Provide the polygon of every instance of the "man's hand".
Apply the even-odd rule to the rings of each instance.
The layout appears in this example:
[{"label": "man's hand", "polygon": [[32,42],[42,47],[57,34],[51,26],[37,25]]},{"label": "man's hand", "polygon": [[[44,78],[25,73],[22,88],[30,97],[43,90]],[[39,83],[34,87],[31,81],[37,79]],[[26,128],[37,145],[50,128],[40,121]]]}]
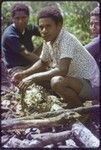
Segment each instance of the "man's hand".
[{"label": "man's hand", "polygon": [[19,87],[20,91],[26,91],[26,90],[33,82],[33,80],[31,78],[28,77],[24,78],[18,85],[18,89]]},{"label": "man's hand", "polygon": [[24,74],[21,72],[17,72],[19,73],[15,73],[12,78],[11,81],[14,85],[18,85],[20,81],[24,78]]}]

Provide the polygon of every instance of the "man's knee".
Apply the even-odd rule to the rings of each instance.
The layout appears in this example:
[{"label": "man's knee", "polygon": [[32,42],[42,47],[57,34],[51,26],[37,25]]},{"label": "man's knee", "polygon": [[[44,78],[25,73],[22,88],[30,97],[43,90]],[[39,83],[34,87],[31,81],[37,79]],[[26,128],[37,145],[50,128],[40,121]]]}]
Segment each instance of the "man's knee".
[{"label": "man's knee", "polygon": [[51,88],[55,91],[61,87],[63,83],[64,78],[61,76],[56,76],[52,78],[51,81]]}]

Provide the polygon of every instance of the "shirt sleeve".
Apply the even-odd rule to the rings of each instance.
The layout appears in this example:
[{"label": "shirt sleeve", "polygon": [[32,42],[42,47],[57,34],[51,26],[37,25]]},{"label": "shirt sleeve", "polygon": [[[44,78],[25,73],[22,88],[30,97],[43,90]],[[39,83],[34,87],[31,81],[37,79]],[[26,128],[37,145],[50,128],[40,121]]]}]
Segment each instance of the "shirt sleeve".
[{"label": "shirt sleeve", "polygon": [[85,46],[86,49],[90,52],[92,56],[96,56],[96,54],[99,54],[100,45],[100,41],[101,40],[97,39],[92,41],[86,45]]},{"label": "shirt sleeve", "polygon": [[62,40],[61,44],[60,45],[61,52],[60,59],[68,57],[66,58],[73,58],[73,56],[75,48],[75,44],[74,39],[70,38],[69,39],[66,37],[65,36]]}]

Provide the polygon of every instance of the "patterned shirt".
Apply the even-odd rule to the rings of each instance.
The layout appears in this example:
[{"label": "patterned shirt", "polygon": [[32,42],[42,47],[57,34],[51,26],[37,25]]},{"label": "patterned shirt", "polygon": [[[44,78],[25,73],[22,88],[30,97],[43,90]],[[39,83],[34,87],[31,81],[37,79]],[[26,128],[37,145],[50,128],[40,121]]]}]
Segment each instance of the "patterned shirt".
[{"label": "patterned shirt", "polygon": [[63,29],[62,29],[53,45],[52,46],[50,42],[46,42],[44,41],[43,45],[43,49],[40,57],[44,62],[48,62],[51,68],[58,67],[60,59],[65,58],[72,58],[72,60],[69,68],[68,75],[69,76],[80,78],[84,78],[89,80],[90,82],[91,80],[92,87],[98,87],[99,85],[99,69],[96,63],[96,62],[89,52],[85,49],[75,36],[68,32]]}]

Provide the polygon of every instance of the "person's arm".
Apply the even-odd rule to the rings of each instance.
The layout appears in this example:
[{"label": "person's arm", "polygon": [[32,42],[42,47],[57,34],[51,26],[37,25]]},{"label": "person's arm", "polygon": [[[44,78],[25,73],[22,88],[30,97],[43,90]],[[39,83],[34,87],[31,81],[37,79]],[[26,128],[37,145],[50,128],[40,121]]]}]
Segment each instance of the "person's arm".
[{"label": "person's arm", "polygon": [[45,71],[47,68],[48,64],[41,61],[43,60],[39,59],[33,66],[23,71],[22,70],[22,74],[26,77],[31,75],[35,73]]},{"label": "person's arm", "polygon": [[23,71],[21,71],[19,72],[14,74],[12,78],[12,82],[16,85],[24,78],[33,74],[37,72],[41,72],[46,70],[47,68],[47,64],[42,62],[40,58],[34,65],[27,69]]},{"label": "person's arm", "polygon": [[43,81],[50,81],[52,77],[57,76],[66,76],[68,72],[70,63],[71,63],[71,58],[64,58],[60,60],[59,67],[58,68],[50,69],[52,70],[42,72],[36,73],[23,79],[19,84],[18,86],[22,91],[26,90],[27,87],[32,84],[38,81],[38,82]]},{"label": "person's arm", "polygon": [[97,53],[98,54],[99,54],[100,44],[99,38],[96,38],[94,39],[89,43],[86,45],[85,46],[86,49],[90,52],[93,57],[95,57]]},{"label": "person's arm", "polygon": [[33,52],[29,52],[25,49],[19,53],[26,59],[32,63],[34,63],[39,60],[39,57],[35,54]]},{"label": "person's arm", "polygon": [[35,63],[39,58],[37,55],[32,52],[30,52],[23,46],[25,45],[21,45],[21,43],[19,41],[18,37],[14,35],[12,36],[7,35],[6,40],[6,42],[10,50],[16,54],[17,53],[18,53],[24,57],[24,58],[32,63]]},{"label": "person's arm", "polygon": [[49,80],[47,81],[51,80],[51,78],[58,75],[61,76],[66,76],[68,72],[69,67],[71,60],[71,58],[64,58],[60,60],[59,67],[49,70],[44,72],[36,73],[30,76],[29,78],[34,78],[31,80],[35,81],[39,80],[37,81],[41,80],[40,81],[42,80],[45,81]]},{"label": "person's arm", "polygon": [[[38,46],[34,51],[30,52],[23,46],[25,45],[22,46],[22,50],[20,52],[21,55],[26,59],[32,63],[34,63],[38,60],[39,60],[38,56],[39,56],[42,50],[42,43],[39,48]],[[41,35],[39,31],[38,26],[33,25],[32,27],[32,25],[28,25],[27,27],[27,31],[28,30],[30,35],[33,36],[37,36],[41,37]]]}]

